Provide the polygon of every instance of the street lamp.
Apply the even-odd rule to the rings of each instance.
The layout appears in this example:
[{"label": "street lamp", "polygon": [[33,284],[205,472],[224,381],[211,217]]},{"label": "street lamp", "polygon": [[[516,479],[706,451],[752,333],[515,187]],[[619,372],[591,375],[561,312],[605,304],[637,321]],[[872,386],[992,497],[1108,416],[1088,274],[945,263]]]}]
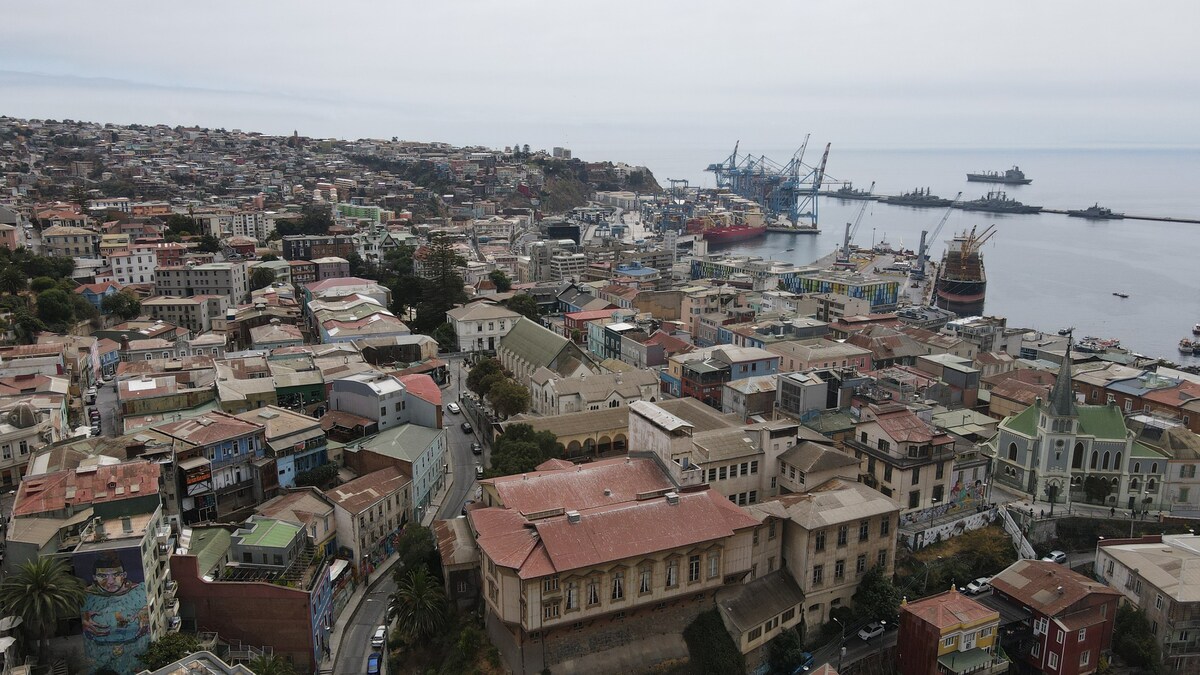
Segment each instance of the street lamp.
[{"label": "street lamp", "polygon": [[842,620],[835,617],[831,617],[832,620],[837,622],[841,629],[841,638],[839,644],[838,671],[841,672],[842,668],[842,657],[846,654],[846,649],[844,645],[845,637],[845,626]]}]

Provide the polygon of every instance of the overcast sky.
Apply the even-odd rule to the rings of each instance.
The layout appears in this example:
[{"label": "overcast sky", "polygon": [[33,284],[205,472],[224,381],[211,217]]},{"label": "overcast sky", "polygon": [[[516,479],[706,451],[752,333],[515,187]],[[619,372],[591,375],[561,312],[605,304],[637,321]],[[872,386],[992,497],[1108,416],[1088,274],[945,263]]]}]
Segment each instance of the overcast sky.
[{"label": "overcast sky", "polygon": [[843,147],[1200,147],[1200,39],[1200,2],[1028,1],[989,2],[939,1],[624,2],[521,1],[435,2],[206,2],[194,3],[132,2],[7,2],[0,17],[0,115],[198,125],[316,136],[401,138],[505,146],[517,141],[539,147],[566,145],[588,159],[617,159],[639,145],[659,151],[685,146],[795,147],[807,132]]}]

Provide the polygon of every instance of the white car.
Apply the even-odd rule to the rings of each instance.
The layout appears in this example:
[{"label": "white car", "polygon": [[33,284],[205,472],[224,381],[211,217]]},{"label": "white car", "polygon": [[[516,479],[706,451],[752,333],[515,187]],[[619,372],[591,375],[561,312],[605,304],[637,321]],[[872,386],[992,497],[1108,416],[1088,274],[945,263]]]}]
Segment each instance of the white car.
[{"label": "white car", "polygon": [[387,629],[385,625],[380,625],[376,630],[371,640],[371,646],[376,649],[382,648],[386,641],[386,635]]},{"label": "white car", "polygon": [[1065,564],[1067,561],[1067,555],[1064,551],[1055,550],[1050,552],[1040,560],[1061,564]]},{"label": "white car", "polygon": [[872,622],[867,625],[858,632],[858,637],[863,640],[867,641],[884,633],[884,626],[878,622]]},{"label": "white car", "polygon": [[990,582],[990,577],[980,577],[969,583],[966,587],[966,593],[973,595],[977,595],[985,592],[991,589]]},{"label": "white car", "polygon": [[461,412],[461,408],[456,402],[451,402],[446,405],[446,409],[453,414],[458,414]]}]

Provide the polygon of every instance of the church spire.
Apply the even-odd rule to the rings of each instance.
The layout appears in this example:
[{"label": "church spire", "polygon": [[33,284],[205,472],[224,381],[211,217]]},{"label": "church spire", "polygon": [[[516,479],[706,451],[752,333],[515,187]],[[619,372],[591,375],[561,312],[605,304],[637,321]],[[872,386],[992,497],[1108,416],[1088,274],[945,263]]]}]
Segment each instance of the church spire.
[{"label": "church spire", "polygon": [[1072,389],[1071,370],[1071,353],[1072,335],[1068,334],[1068,343],[1056,380],[1050,394],[1047,413],[1062,417],[1072,417],[1077,415],[1075,396]]}]

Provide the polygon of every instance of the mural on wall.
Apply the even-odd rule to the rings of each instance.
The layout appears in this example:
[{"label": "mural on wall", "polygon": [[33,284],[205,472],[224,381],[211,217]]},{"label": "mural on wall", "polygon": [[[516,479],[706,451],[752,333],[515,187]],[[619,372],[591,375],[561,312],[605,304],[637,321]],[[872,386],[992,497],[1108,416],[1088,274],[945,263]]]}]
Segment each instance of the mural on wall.
[{"label": "mural on wall", "polygon": [[86,586],[86,594],[82,609],[82,624],[87,672],[92,673],[104,670],[120,673],[133,673],[143,669],[136,656],[144,652],[150,641],[150,621],[139,548],[127,548],[119,550],[82,552],[75,555],[73,561],[76,572]]}]

